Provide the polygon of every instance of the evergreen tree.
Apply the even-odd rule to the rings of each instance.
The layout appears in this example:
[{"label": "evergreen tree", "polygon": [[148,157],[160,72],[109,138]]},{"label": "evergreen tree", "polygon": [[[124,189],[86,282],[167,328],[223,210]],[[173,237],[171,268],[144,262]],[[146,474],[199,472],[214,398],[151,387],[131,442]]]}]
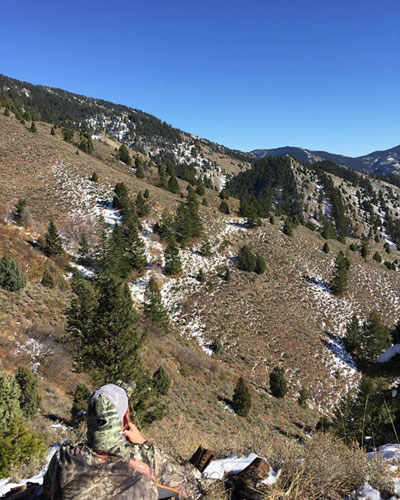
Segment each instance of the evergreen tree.
[{"label": "evergreen tree", "polygon": [[230,215],[230,210],[228,204],[225,200],[222,200],[220,205],[219,206],[219,210],[220,212],[228,215],[229,213]]},{"label": "evergreen tree", "polygon": [[241,248],[237,257],[238,265],[239,269],[245,271],[249,272],[253,272],[255,270],[257,259],[256,255],[255,255],[247,245],[246,245]]},{"label": "evergreen tree", "polygon": [[139,380],[142,369],[143,371],[139,355],[139,349],[143,341],[143,336],[137,328],[137,316],[132,304],[131,294],[126,284],[121,285],[115,278],[108,276],[100,279],[98,283],[99,290],[97,303],[90,320],[89,325],[85,326],[84,330],[80,329],[75,338],[78,343],[76,360],[80,368],[89,373],[94,383],[100,385],[117,381]]},{"label": "evergreen tree", "polygon": [[54,288],[55,286],[55,282],[53,277],[49,269],[47,267],[44,271],[42,278],[40,282],[42,286],[49,288]]},{"label": "evergreen tree", "polygon": [[270,224],[274,225],[275,223],[275,217],[272,215],[271,215],[269,220]]},{"label": "evergreen tree", "polygon": [[38,387],[38,379],[34,372],[30,368],[23,366],[19,366],[16,371],[15,378],[20,390],[19,404],[24,416],[27,417],[32,417],[36,415],[40,409],[41,405],[41,398]]},{"label": "evergreen tree", "polygon": [[168,183],[168,190],[173,193],[175,194],[179,193],[179,185],[177,180],[175,176],[173,175],[169,178]]},{"label": "evergreen tree", "polygon": [[142,239],[139,235],[138,230],[136,226],[133,222],[129,222],[125,229],[125,252],[129,262],[131,268],[139,272],[143,271],[146,267],[147,263],[147,258],[145,250],[145,245]]},{"label": "evergreen tree", "polygon": [[326,239],[337,239],[337,234],[334,226],[331,221],[329,221],[325,216],[323,219],[323,224],[321,232],[322,237]]},{"label": "evergreen tree", "polygon": [[69,128],[70,127],[65,126],[62,131],[64,141],[71,143],[72,142],[74,137],[74,133],[73,129]]},{"label": "evergreen tree", "polygon": [[27,203],[25,199],[19,199],[16,205],[15,206],[14,219],[16,224],[19,225],[25,225],[27,217]]},{"label": "evergreen tree", "polygon": [[111,275],[118,279],[125,279],[129,274],[131,269],[128,256],[125,251],[125,242],[122,228],[119,224],[115,224],[107,242],[107,251],[105,263],[103,269],[103,273]]},{"label": "evergreen tree", "polygon": [[160,186],[165,189],[168,189],[168,178],[166,173],[165,168],[163,165],[159,165],[158,168],[158,173],[160,181],[159,182]]},{"label": "evergreen tree", "polygon": [[138,218],[139,217],[143,217],[149,214],[150,212],[150,206],[141,193],[139,192],[136,198],[136,203],[135,201]]},{"label": "evergreen tree", "polygon": [[251,396],[250,392],[246,383],[242,377],[240,377],[238,382],[235,388],[232,401],[232,407],[235,412],[240,416],[247,417],[248,414],[251,407]]},{"label": "evergreen tree", "polygon": [[254,271],[258,274],[260,275],[264,273],[266,269],[266,263],[264,257],[261,256],[257,254],[256,257],[255,267]]},{"label": "evergreen tree", "polygon": [[308,394],[305,388],[303,387],[302,387],[299,394],[298,401],[299,405],[304,409],[308,407],[308,401],[307,403],[308,395]]},{"label": "evergreen tree", "polygon": [[199,270],[198,277],[198,281],[202,283],[206,281],[206,275],[203,269],[202,268]]},{"label": "evergreen tree", "polygon": [[89,243],[85,232],[81,232],[79,240],[78,255],[78,260],[81,265],[89,265],[91,261],[89,245]]},{"label": "evergreen tree", "polygon": [[203,197],[202,202],[202,206],[208,206],[208,203],[205,197],[204,199]]},{"label": "evergreen tree", "polygon": [[348,352],[352,353],[360,353],[361,339],[361,329],[358,317],[354,314],[352,317],[351,321],[347,327],[346,335],[344,339],[344,343],[346,348]]},{"label": "evergreen tree", "polygon": [[205,192],[204,186],[200,183],[200,180],[199,183],[196,188],[196,194],[200,196],[204,196]]},{"label": "evergreen tree", "polygon": [[143,195],[145,199],[149,199],[150,198],[150,194],[148,189],[146,188]]},{"label": "evergreen tree", "polygon": [[375,252],[373,256],[373,260],[378,261],[376,262],[380,263],[382,262],[382,258],[380,254],[377,252]]},{"label": "evergreen tree", "polygon": [[324,253],[329,253],[330,249],[328,244],[326,241],[323,246],[323,249],[322,249]]},{"label": "evergreen tree", "polygon": [[215,338],[212,342],[212,349],[214,353],[215,354],[217,355],[221,353],[222,351],[222,344],[219,338]]},{"label": "evergreen tree", "polygon": [[270,389],[273,396],[279,398],[283,398],[286,394],[288,390],[285,375],[285,370],[280,367],[275,367],[273,371],[271,372],[270,377]]},{"label": "evergreen tree", "polygon": [[76,422],[78,417],[83,414],[87,409],[88,403],[88,399],[92,393],[86,385],[82,383],[78,383],[78,384],[73,394],[73,403],[71,409],[71,418],[73,422]]},{"label": "evergreen tree", "polygon": [[376,311],[372,311],[369,316],[369,317],[362,330],[361,351],[361,356],[364,361],[369,362],[376,362],[379,355],[387,349],[391,345],[391,341],[389,329],[384,325],[382,324],[380,316]]},{"label": "evergreen tree", "polygon": [[228,283],[231,279],[231,272],[230,268],[227,268],[226,270],[225,279]]},{"label": "evergreen tree", "polygon": [[0,435],[7,430],[15,419],[19,418],[22,414],[19,402],[21,396],[21,392],[19,386],[13,377],[5,372],[1,364],[0,365]]},{"label": "evergreen tree", "polygon": [[140,179],[143,179],[144,177],[144,172],[142,167],[140,166],[136,168],[136,177]]},{"label": "evergreen tree", "polygon": [[4,111],[4,116],[9,117],[10,117],[10,112],[8,107],[6,107]]},{"label": "evergreen tree", "polygon": [[51,220],[48,226],[48,229],[45,238],[46,244],[45,251],[48,256],[55,256],[63,254],[63,248],[61,238],[59,234],[56,226],[53,220]]},{"label": "evergreen tree", "polygon": [[129,151],[126,145],[124,144],[122,144],[119,149],[117,155],[117,159],[130,166],[132,164],[132,160],[130,156]]},{"label": "evergreen tree", "polygon": [[167,334],[168,328],[168,314],[165,308],[163,303],[161,294],[157,283],[153,276],[151,277],[146,288],[144,298],[144,311],[146,316],[155,324],[160,327],[163,332]]},{"label": "evergreen tree", "polygon": [[51,129],[50,135],[51,134],[53,136],[55,136],[56,135],[54,125]]},{"label": "evergreen tree", "polygon": [[162,366],[161,365],[153,375],[153,386],[160,395],[162,395],[166,396],[168,393],[171,384],[171,380],[170,378]]},{"label": "evergreen tree", "polygon": [[169,244],[165,252],[165,273],[172,276],[176,275],[180,273],[182,269],[182,265],[179,253],[178,247],[174,244]]},{"label": "evergreen tree", "polygon": [[25,276],[19,264],[12,259],[7,253],[0,260],[0,287],[8,291],[13,292],[25,287],[27,281]]},{"label": "evergreen tree", "polygon": [[34,133],[38,132],[37,131],[36,125],[34,121],[32,121],[31,126],[29,130]]},{"label": "evergreen tree", "polygon": [[286,218],[284,223],[283,230],[282,228],[283,233],[287,235],[288,236],[293,236],[293,225],[292,221],[288,218]]},{"label": "evergreen tree", "polygon": [[369,240],[367,238],[363,238],[361,243],[360,252],[361,256],[365,259],[369,256],[370,250]]},{"label": "evergreen tree", "polygon": [[335,295],[340,295],[346,292],[347,288],[348,280],[348,272],[350,265],[350,261],[344,256],[343,252],[340,251],[336,259],[335,264],[335,269],[334,274],[331,285],[332,291]]},{"label": "evergreen tree", "polygon": [[94,171],[90,179],[93,182],[97,183],[99,179],[98,176],[98,174]]},{"label": "evergreen tree", "polygon": [[395,344],[400,344],[400,321],[398,321],[395,326],[393,330],[391,331],[392,343]]},{"label": "evergreen tree", "polygon": [[211,245],[208,239],[207,239],[203,241],[203,242],[200,249],[200,254],[203,256],[211,256],[212,254],[212,250]]}]

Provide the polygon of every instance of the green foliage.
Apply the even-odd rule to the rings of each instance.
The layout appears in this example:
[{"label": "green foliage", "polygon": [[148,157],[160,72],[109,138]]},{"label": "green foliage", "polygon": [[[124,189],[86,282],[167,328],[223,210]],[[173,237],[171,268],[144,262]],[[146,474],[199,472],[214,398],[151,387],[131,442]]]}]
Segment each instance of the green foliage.
[{"label": "green foliage", "polygon": [[44,271],[42,278],[40,282],[42,286],[49,288],[51,288],[51,289],[55,287],[55,282],[53,277],[49,269],[47,267]]},{"label": "green foliage", "polygon": [[226,270],[225,279],[228,283],[231,279],[231,272],[230,268],[227,268]]},{"label": "green foliage", "polygon": [[367,377],[363,377],[357,390],[348,393],[342,400],[335,413],[335,417],[333,423],[333,431],[342,438],[349,444],[356,439],[361,446],[366,444],[365,436],[372,436],[372,443],[376,446],[389,442],[393,442],[397,439],[393,429],[393,423],[395,415],[395,409],[391,401],[392,400],[390,391],[385,388],[381,381],[375,382],[371,379]]},{"label": "green foliage", "polygon": [[274,225],[275,223],[275,218],[272,214],[269,219],[270,224]]},{"label": "green foliage", "polygon": [[198,273],[198,278],[199,282],[204,283],[206,280],[206,275],[203,269],[201,268]]},{"label": "green foliage", "polygon": [[112,276],[116,279],[125,279],[129,274],[131,270],[130,259],[133,259],[132,254],[127,255],[126,250],[126,242],[124,238],[123,229],[119,224],[115,224],[111,233],[107,241],[107,247],[106,258],[102,269],[103,273]]},{"label": "green foliage", "polygon": [[150,206],[149,204],[143,196],[142,193],[139,192],[136,198],[136,202],[135,203],[138,217],[143,217],[149,214],[150,212]]},{"label": "green foliage", "polygon": [[5,115],[3,116],[10,117],[10,112],[8,107],[6,107],[3,114]]},{"label": "green foliage", "polygon": [[148,189],[146,188],[143,195],[144,197],[144,198],[148,200],[150,198],[150,194]]},{"label": "green foliage", "polygon": [[334,226],[331,221],[324,217],[321,232],[322,237],[326,239],[338,239],[338,237]]},{"label": "green foliage", "polygon": [[378,356],[387,349],[391,345],[391,341],[389,329],[382,323],[380,316],[376,311],[372,311],[369,316],[367,321],[364,325],[362,332],[361,351],[361,358],[367,362],[376,362]]},{"label": "green foliage", "polygon": [[132,166],[132,160],[127,147],[125,144],[122,144],[119,149],[117,155],[117,159],[130,166],[131,164]]},{"label": "green foliage", "polygon": [[178,182],[175,176],[172,175],[169,179],[168,182],[168,190],[173,193],[176,194],[180,191]]},{"label": "green foliage", "polygon": [[350,250],[354,252],[355,250],[356,252],[357,248],[355,244],[353,243],[351,243],[349,247]]},{"label": "green foliage", "polygon": [[47,232],[45,236],[46,245],[45,247],[45,251],[48,256],[55,256],[63,254],[63,248],[61,238],[59,234],[56,226],[53,220],[51,220],[48,226]]},{"label": "green foliage", "polygon": [[209,240],[207,239],[203,241],[200,250],[200,254],[203,256],[208,257],[206,256],[211,256],[213,252],[212,253],[212,248]]},{"label": "green foliage", "polygon": [[240,416],[247,417],[251,407],[251,396],[250,392],[246,383],[242,377],[240,377],[238,382],[235,388],[232,401],[232,407],[236,413]]},{"label": "green foliage", "polygon": [[18,417],[22,415],[19,403],[21,393],[20,389],[14,378],[6,373],[0,363],[0,433],[4,433]]},{"label": "green foliage", "polygon": [[87,131],[81,131],[80,135],[80,139],[79,146],[78,144],[79,149],[88,154],[92,154],[94,150],[94,148],[91,136],[89,132]]},{"label": "green foliage", "polygon": [[88,399],[92,393],[87,386],[83,383],[79,383],[76,388],[73,394],[73,403],[71,409],[71,418],[73,422],[77,422],[77,418],[84,412],[86,412],[88,404]]},{"label": "green foliage", "polygon": [[164,395],[164,396],[168,394],[169,389],[171,385],[171,380],[167,373],[161,365],[153,375],[153,386],[159,394]]},{"label": "green foliage", "polygon": [[203,228],[198,211],[198,202],[196,196],[193,192],[189,192],[186,203],[183,203],[178,207],[174,222],[176,238],[184,247],[190,239],[200,236],[203,232]]},{"label": "green foliage", "polygon": [[343,252],[340,251],[336,259],[335,264],[335,268],[333,277],[331,285],[332,292],[336,295],[340,295],[346,292],[348,283],[348,272],[350,265],[350,261],[344,256]]},{"label": "green foliage", "polygon": [[52,126],[50,134],[53,136],[55,136],[56,135],[55,130],[54,126],[53,128]]},{"label": "green foliage", "polygon": [[361,256],[366,260],[370,253],[370,248],[369,241],[367,238],[363,238],[361,243],[360,252]]},{"label": "green foliage", "polygon": [[25,417],[32,417],[36,415],[40,409],[41,405],[41,398],[38,387],[38,379],[34,372],[30,368],[23,366],[18,366],[16,372],[15,379],[20,389],[20,394],[19,401],[20,407]]},{"label": "green foliage", "polygon": [[229,213],[230,215],[230,211],[228,203],[224,200],[222,200],[221,204],[219,206],[219,210],[220,212],[228,215]]},{"label": "green foliage", "polygon": [[253,272],[255,270],[257,258],[256,256],[247,245],[246,245],[241,248],[237,257],[238,265],[239,269],[245,271],[249,272]]},{"label": "green foliage", "polygon": [[23,225],[23,226],[27,225],[28,219],[29,217],[27,209],[27,203],[25,199],[19,199],[16,205],[15,206],[14,219],[16,224],[19,225]]},{"label": "green foliage", "polygon": [[261,256],[257,254],[256,257],[255,269],[254,270],[256,273],[260,275],[264,273],[266,269],[266,263],[264,257]]},{"label": "green foliage", "polygon": [[168,189],[168,177],[166,173],[165,167],[163,165],[159,165],[158,167],[159,183],[162,188],[167,189]]},{"label": "green foliage", "polygon": [[7,477],[10,473],[12,467],[26,463],[33,458],[41,459],[45,456],[46,448],[42,440],[33,433],[28,427],[22,418],[18,417],[11,422],[9,427],[5,430],[0,430],[0,477]]},{"label": "green foliage", "polygon": [[13,292],[25,287],[27,281],[25,276],[19,264],[12,259],[7,253],[0,260],[0,287],[8,291]]},{"label": "green foliage", "polygon": [[327,242],[325,242],[322,249],[324,253],[329,253],[330,250],[329,246]]},{"label": "green foliage", "polygon": [[79,239],[78,256],[78,262],[82,265],[90,265],[91,263],[91,256],[90,251],[89,244],[86,233],[85,232],[81,232]]},{"label": "green foliage", "polygon": [[159,221],[155,226],[155,230],[160,236],[160,238],[170,244],[175,243],[176,237],[175,221],[173,215],[166,210],[164,210]]},{"label": "green foliage", "polygon": [[178,247],[174,244],[169,244],[165,252],[165,273],[172,276],[177,275],[182,271],[182,265],[179,253]]},{"label": "green foliage", "polygon": [[280,367],[275,367],[270,375],[270,389],[273,396],[279,398],[283,398],[286,394],[288,390],[285,375],[285,370]]},{"label": "green foliage", "polygon": [[220,339],[219,338],[215,338],[212,342],[212,348],[213,352],[217,355],[221,353],[222,351],[222,344]]},{"label": "green foliage", "polygon": [[147,259],[145,249],[145,245],[142,239],[139,235],[138,230],[136,226],[133,222],[129,222],[125,229],[125,236],[124,241],[125,249],[125,253],[128,259],[131,268],[139,272],[143,271],[147,264]]},{"label": "green foliage", "polygon": [[382,262],[382,258],[380,254],[378,253],[380,252],[375,252],[373,256],[373,260],[378,261],[376,262],[380,263]]},{"label": "green foliage", "polygon": [[290,218],[287,217],[285,220],[284,225],[282,230],[284,234],[285,234],[288,236],[293,236],[293,224]]},{"label": "green foliage", "polygon": [[308,407],[308,401],[307,403],[308,397],[308,393],[304,387],[302,387],[299,394],[298,399],[298,404],[304,409]]},{"label": "green foliage", "polygon": [[34,121],[32,121],[31,126],[29,130],[31,130],[29,131],[35,133],[37,132],[37,128],[36,125]]},{"label": "green foliage", "polygon": [[153,276],[151,277],[147,285],[144,296],[144,309],[145,315],[165,333],[167,333],[169,324],[168,315],[163,303],[161,293],[157,283]]},{"label": "green foliage", "polygon": [[351,321],[347,327],[346,335],[344,338],[344,343],[346,348],[349,352],[353,354],[360,353],[361,341],[361,330],[360,323],[358,317],[354,314],[352,317]]},{"label": "green foliage", "polygon": [[74,138],[74,131],[73,129],[66,126],[64,128],[63,126],[62,132],[64,141],[69,142],[67,143],[72,143],[72,142]]},{"label": "green foliage", "polygon": [[196,194],[200,196],[204,196],[205,192],[204,186],[200,183],[199,183],[196,188]]}]

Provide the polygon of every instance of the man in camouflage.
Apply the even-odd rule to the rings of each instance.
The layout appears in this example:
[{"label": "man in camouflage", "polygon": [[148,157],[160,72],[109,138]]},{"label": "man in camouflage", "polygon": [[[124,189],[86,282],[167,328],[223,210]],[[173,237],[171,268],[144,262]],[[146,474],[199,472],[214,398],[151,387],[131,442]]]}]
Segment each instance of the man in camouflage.
[{"label": "man in camouflage", "polygon": [[163,498],[177,498],[188,500],[196,497],[193,478],[189,480],[190,472],[173,464],[154,447],[151,443],[147,442],[135,426],[129,422],[128,399],[124,390],[112,383],[100,388],[89,398],[87,417],[88,430],[87,435],[87,443],[74,446],[64,446],[54,455],[44,478],[44,497],[48,500],[134,500],[155,500]]}]

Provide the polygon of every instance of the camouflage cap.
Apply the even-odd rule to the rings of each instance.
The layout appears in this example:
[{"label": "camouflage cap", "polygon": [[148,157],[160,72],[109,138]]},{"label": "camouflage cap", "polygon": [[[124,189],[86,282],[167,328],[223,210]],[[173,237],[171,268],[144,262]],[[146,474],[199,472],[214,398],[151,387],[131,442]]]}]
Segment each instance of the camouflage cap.
[{"label": "camouflage cap", "polygon": [[90,397],[88,401],[87,424],[87,443],[89,447],[95,450],[107,451],[118,445],[121,441],[124,442],[125,440],[121,433],[121,427],[122,419],[128,407],[128,399],[124,390],[119,387],[112,384],[107,384],[96,391]]}]

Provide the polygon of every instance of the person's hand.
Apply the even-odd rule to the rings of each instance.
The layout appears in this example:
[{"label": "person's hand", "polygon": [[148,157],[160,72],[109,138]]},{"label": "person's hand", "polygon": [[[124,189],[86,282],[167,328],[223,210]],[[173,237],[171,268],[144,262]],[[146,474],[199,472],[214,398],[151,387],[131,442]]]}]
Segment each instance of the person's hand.
[{"label": "person's hand", "polygon": [[126,427],[124,433],[125,436],[128,441],[132,444],[143,444],[147,441],[146,440],[135,425],[131,422],[129,422]]}]

